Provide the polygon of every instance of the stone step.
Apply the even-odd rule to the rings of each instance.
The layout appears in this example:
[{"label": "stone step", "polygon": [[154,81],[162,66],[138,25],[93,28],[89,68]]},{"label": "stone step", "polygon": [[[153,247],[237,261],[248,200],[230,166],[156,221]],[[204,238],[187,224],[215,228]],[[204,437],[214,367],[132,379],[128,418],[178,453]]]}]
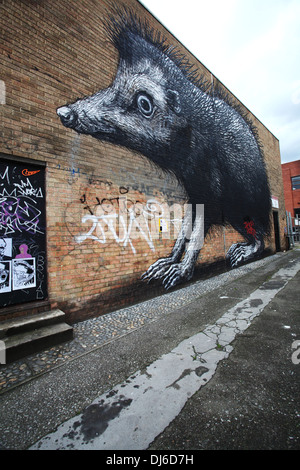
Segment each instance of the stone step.
[{"label": "stone step", "polygon": [[0,345],[2,349],[1,356],[3,361],[3,356],[5,353],[5,363],[7,364],[23,358],[31,354],[43,351],[48,348],[73,339],[73,327],[64,322],[65,314],[61,310],[58,309],[28,317],[18,319],[10,320],[0,323]]},{"label": "stone step", "polygon": [[59,324],[50,325],[42,327],[29,331],[24,332],[4,338],[1,340],[5,345],[5,363],[7,364],[23,358],[31,354],[43,351],[48,348],[73,339],[73,328],[65,323],[57,323]]},{"label": "stone step", "polygon": [[34,315],[14,319],[0,322],[0,340],[2,337],[11,336],[22,332],[57,323],[65,320],[65,313],[59,309],[55,309],[50,311],[44,312]]}]

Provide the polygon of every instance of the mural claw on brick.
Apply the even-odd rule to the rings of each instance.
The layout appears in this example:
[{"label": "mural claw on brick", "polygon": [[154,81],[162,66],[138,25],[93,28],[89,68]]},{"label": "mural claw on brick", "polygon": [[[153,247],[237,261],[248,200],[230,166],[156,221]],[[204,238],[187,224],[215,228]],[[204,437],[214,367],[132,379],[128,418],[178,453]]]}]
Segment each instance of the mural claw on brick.
[{"label": "mural claw on brick", "polygon": [[[155,262],[142,277],[146,282],[158,278],[167,289],[192,278],[195,264],[207,233],[214,226],[230,225],[245,238],[245,243],[235,244],[227,252],[227,260],[233,268],[263,252],[264,238],[269,235],[271,200],[262,149],[259,143],[255,129],[252,124],[221,90],[206,86],[184,57],[148,25],[124,8],[115,11],[106,24],[106,32],[119,53],[119,63],[115,79],[111,86],[92,95],[58,108],[57,113],[64,125],[82,134],[88,134],[102,141],[110,142],[138,152],[146,157],[162,169],[175,175],[186,190],[190,210],[185,215],[180,233],[170,255]],[[198,210],[200,206],[205,208],[205,212]]]}]

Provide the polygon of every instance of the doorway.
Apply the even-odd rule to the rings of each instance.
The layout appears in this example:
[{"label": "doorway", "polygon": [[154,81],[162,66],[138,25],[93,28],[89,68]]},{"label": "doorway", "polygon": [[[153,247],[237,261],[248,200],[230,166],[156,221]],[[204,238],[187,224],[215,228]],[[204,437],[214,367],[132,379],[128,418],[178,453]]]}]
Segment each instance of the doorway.
[{"label": "doorway", "polygon": [[46,225],[45,202],[45,165],[39,165],[34,161],[11,157],[8,159],[0,155],[0,308],[29,301],[44,300],[47,296],[46,263]]},{"label": "doorway", "polygon": [[275,243],[276,252],[280,251],[281,250],[280,243],[280,239],[279,222],[278,211],[273,211],[273,223],[274,227]]}]

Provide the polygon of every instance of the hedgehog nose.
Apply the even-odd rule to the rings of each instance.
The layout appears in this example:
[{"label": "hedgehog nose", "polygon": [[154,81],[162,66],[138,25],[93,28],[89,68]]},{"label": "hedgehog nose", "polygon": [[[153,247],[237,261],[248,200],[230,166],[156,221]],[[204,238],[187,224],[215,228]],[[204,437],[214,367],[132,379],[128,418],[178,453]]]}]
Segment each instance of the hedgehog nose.
[{"label": "hedgehog nose", "polygon": [[61,120],[64,126],[69,127],[73,127],[77,119],[77,115],[76,112],[67,106],[64,106],[57,109],[57,113]]}]

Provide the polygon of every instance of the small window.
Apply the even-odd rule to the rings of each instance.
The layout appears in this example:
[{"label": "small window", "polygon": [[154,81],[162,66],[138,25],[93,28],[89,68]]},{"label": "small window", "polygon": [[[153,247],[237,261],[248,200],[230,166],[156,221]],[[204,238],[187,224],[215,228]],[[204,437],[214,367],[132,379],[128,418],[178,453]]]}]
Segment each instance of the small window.
[{"label": "small window", "polygon": [[300,176],[296,176],[291,178],[292,184],[292,190],[296,190],[300,189]]}]

